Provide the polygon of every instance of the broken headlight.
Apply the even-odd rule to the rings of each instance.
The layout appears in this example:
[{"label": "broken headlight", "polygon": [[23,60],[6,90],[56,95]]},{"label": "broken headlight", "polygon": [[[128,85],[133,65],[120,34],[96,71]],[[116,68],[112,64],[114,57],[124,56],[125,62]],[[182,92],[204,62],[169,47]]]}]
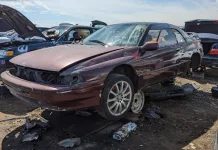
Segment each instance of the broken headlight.
[{"label": "broken headlight", "polygon": [[84,80],[81,76],[77,75],[66,75],[68,76],[63,76],[61,79],[61,84],[69,85],[73,85],[78,84],[83,82]]}]

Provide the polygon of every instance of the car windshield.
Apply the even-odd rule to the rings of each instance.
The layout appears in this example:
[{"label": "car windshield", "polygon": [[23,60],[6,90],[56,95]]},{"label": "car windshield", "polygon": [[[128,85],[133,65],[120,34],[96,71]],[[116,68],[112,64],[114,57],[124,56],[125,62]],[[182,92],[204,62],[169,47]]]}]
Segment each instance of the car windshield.
[{"label": "car windshield", "polygon": [[88,37],[83,41],[84,44],[89,45],[98,45],[96,44],[115,46],[138,46],[139,43],[149,24],[119,24],[115,25],[107,26],[99,30]]}]

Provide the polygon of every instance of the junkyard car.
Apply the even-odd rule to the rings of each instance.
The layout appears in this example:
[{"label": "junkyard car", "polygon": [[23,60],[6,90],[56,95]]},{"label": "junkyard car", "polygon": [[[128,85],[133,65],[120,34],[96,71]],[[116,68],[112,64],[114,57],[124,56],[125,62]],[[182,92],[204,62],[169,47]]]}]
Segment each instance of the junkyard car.
[{"label": "junkyard car", "polygon": [[217,48],[218,42],[218,21],[216,20],[192,20],[194,21],[189,21],[185,23],[185,31],[188,32],[196,32],[201,41],[202,45],[203,45],[204,55],[202,62],[202,65],[207,67],[214,68],[218,68],[218,52]]},{"label": "junkyard car", "polygon": [[94,108],[104,117],[111,120],[116,120],[121,118],[131,109],[134,113],[138,113],[142,110],[144,103],[144,96],[141,90],[152,84],[158,83],[170,78],[174,77],[178,74],[186,73],[190,63],[192,67],[198,67],[202,57],[203,51],[200,43],[193,42],[193,39],[189,37],[186,33],[177,27],[169,24],[161,23],[126,23],[107,26],[97,31],[88,37],[83,41],[83,45],[62,45],[31,52],[20,55],[10,60],[11,63],[15,65],[15,69],[9,70],[2,73],[1,77],[4,83],[15,96],[22,100],[27,101],[48,109],[61,110],[77,110],[81,109]]},{"label": "junkyard car", "polygon": [[[13,65],[9,63],[9,60],[15,56],[31,51],[36,50],[43,48],[48,47],[64,44],[68,44],[73,42],[71,41],[74,40],[72,32],[76,32],[77,31],[82,38],[84,38],[92,33],[98,29],[94,28],[93,28],[89,26],[78,26],[80,25],[74,26],[58,26],[60,27],[57,27],[62,29],[60,33],[56,36],[56,39],[50,39],[44,36],[41,32],[35,25],[19,12],[16,10],[7,6],[1,5],[0,6],[0,22],[2,34],[0,34],[0,68],[0,72],[2,72],[9,68],[13,67]],[[9,30],[10,28],[10,31],[6,31]]]}]

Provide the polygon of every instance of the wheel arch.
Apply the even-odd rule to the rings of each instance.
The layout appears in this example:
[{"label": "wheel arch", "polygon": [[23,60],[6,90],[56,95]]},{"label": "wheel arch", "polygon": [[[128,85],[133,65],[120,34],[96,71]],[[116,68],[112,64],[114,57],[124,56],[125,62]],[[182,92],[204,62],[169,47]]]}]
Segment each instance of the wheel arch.
[{"label": "wheel arch", "polygon": [[200,66],[201,62],[201,57],[199,53],[193,53],[191,57],[191,67],[192,69],[196,69]]},{"label": "wheel arch", "polygon": [[136,93],[138,90],[138,77],[136,72],[134,68],[129,64],[121,64],[115,67],[109,72],[108,76],[113,73],[115,73],[125,75],[131,80],[134,86],[134,92]]}]

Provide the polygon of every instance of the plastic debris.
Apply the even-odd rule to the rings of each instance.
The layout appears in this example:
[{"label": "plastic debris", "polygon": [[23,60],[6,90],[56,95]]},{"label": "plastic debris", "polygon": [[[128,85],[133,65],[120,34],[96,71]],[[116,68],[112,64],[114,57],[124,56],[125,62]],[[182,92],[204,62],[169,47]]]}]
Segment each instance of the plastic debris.
[{"label": "plastic debris", "polygon": [[152,106],[154,107],[148,108],[145,110],[145,117],[148,119],[159,119],[163,117],[163,114],[161,112],[159,107],[158,107]]},{"label": "plastic debris", "polygon": [[148,93],[147,96],[152,100],[159,100],[166,99],[170,98],[177,97],[187,96],[194,93],[195,91],[199,89],[199,87],[198,86],[194,84],[188,84],[190,83],[186,84],[185,84],[180,88],[173,89],[163,92]]},{"label": "plastic debris", "polygon": [[30,133],[23,136],[22,141],[23,142],[28,142],[36,140],[38,140],[39,136],[38,134],[34,132],[35,133]]},{"label": "plastic debris", "polygon": [[120,141],[124,141],[128,136],[129,138],[129,136],[132,132],[136,130],[137,126],[134,122],[130,122],[124,125],[120,128],[114,133],[113,134],[113,139]]},{"label": "plastic debris", "polygon": [[49,123],[40,121],[36,122],[36,124],[37,126],[42,128],[46,130],[47,129],[51,127]]},{"label": "plastic debris", "polygon": [[32,123],[29,118],[26,118],[25,129],[28,131],[35,127],[36,125],[36,123],[34,122]]},{"label": "plastic debris", "polygon": [[21,134],[19,133],[21,132],[17,132],[15,135],[16,140],[19,136]]},{"label": "plastic debris", "polygon": [[75,113],[76,115],[85,116],[86,117],[91,115],[91,113],[86,111],[76,111]]},{"label": "plastic debris", "polygon": [[75,146],[73,145],[79,146],[81,143],[81,139],[79,138],[74,138],[70,139],[66,139],[59,142],[58,145],[65,148],[71,148]]}]

